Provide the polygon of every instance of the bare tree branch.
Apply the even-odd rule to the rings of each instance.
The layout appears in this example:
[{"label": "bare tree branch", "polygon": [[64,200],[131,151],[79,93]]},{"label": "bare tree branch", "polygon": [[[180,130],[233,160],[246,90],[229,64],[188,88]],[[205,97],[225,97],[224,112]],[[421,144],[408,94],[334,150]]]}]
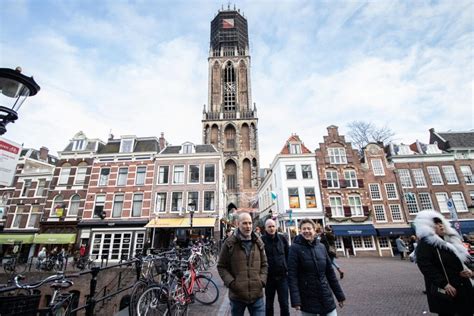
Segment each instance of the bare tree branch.
[{"label": "bare tree branch", "polygon": [[348,135],[354,147],[361,151],[368,143],[373,142],[381,142],[385,143],[391,141],[396,134],[387,126],[382,127],[378,127],[373,124],[374,123],[362,121],[353,121],[348,124],[349,131],[347,135]]}]

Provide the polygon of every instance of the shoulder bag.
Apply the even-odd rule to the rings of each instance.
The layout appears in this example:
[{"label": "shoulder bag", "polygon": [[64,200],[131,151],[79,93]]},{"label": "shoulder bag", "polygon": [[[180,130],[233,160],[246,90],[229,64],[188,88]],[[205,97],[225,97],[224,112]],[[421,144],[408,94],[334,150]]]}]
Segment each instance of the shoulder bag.
[{"label": "shoulder bag", "polygon": [[[448,295],[445,289],[437,287],[435,284],[431,283],[430,294],[435,298],[441,300],[445,302],[453,302],[454,300],[453,296]],[[448,283],[449,285],[449,279],[447,274],[438,248],[436,248],[437,254],[443,270],[443,272]]]}]

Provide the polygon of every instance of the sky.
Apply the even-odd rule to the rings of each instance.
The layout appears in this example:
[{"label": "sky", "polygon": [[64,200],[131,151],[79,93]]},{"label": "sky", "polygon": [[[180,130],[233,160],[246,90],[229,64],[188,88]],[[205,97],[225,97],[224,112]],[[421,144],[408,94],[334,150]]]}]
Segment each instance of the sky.
[{"label": "sky", "polygon": [[[268,167],[292,133],[298,134],[308,148],[314,151],[321,143],[329,125],[338,125],[341,134],[348,134],[348,123],[356,120],[370,122],[380,127],[387,126],[395,132],[394,141],[401,143],[428,142],[430,127],[438,131],[466,131],[474,128],[473,92],[474,34],[474,2],[466,0],[422,1],[328,1],[251,0],[234,2],[248,21],[250,42],[252,101],[256,103],[258,114],[260,167]],[[202,108],[208,101],[208,62],[210,22],[222,7],[227,8],[230,2],[216,1],[80,0],[3,0],[0,12],[0,67],[14,68],[21,65],[24,75],[33,76],[41,88],[40,92],[26,101],[20,110],[18,121],[7,126],[5,137],[31,148],[48,147],[53,154],[64,149],[75,134],[81,130],[90,138],[98,138],[106,141],[110,132],[115,135],[158,136],[162,131],[170,144],[177,145],[187,141],[202,143]]]}]

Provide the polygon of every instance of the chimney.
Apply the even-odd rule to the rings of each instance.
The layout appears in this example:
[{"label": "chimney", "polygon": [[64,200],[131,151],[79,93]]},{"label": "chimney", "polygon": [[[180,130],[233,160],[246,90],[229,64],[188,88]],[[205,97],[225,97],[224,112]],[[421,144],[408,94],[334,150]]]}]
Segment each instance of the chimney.
[{"label": "chimney", "polygon": [[164,139],[164,134],[165,133],[161,132],[161,135],[159,139],[159,143],[160,151],[164,149],[166,147],[167,143],[165,137]]},{"label": "chimney", "polygon": [[327,127],[328,132],[328,136],[332,139],[336,139],[339,135],[338,131],[338,127],[334,125],[331,125]]},{"label": "chimney", "polygon": [[47,161],[48,159],[48,155],[49,149],[43,146],[43,147],[40,148],[39,153],[39,158],[44,161]]}]

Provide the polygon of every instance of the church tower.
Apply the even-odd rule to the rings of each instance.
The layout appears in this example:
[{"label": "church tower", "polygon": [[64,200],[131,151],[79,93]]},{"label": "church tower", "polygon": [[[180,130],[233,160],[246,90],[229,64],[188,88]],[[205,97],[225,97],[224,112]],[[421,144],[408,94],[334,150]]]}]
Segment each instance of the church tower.
[{"label": "church tower", "polygon": [[239,10],[227,8],[219,11],[211,23],[210,46],[209,55],[208,106],[203,108],[203,143],[212,144],[224,153],[224,171],[227,190],[227,204],[228,210],[235,208],[246,208],[251,207],[256,198],[256,192],[258,185],[259,157],[258,146],[257,109],[251,98],[249,42],[247,21]]}]

